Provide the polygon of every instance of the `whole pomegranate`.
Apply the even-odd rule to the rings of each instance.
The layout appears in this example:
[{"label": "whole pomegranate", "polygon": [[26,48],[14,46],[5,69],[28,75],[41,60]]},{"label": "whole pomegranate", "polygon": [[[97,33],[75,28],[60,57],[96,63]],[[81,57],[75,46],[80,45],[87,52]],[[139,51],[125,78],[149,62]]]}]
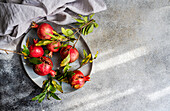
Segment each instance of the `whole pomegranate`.
[{"label": "whole pomegranate", "polygon": [[[48,23],[43,23],[41,25],[39,25],[34,22],[32,23],[32,26],[31,26],[32,28],[39,28],[37,29],[37,34],[40,39],[51,39],[51,36],[49,35],[48,34],[52,34],[53,35],[53,29],[52,26],[49,24]],[[47,33],[49,33],[47,34]]]},{"label": "whole pomegranate", "polygon": [[40,46],[35,46],[35,44],[39,41],[37,40],[34,39],[33,42],[35,43],[33,44],[29,47],[29,52],[30,52],[29,56],[32,57],[37,57],[35,58],[39,57],[42,57],[44,53],[44,51],[42,47]]},{"label": "whole pomegranate", "polygon": [[77,70],[73,71],[73,73],[76,73],[71,77],[70,77],[69,81],[72,87],[76,89],[78,89],[84,86],[84,85],[87,80],[88,82],[90,78],[89,75],[85,76],[84,75],[81,71]]},{"label": "whole pomegranate", "polygon": [[70,54],[70,59],[69,63],[71,63],[77,60],[79,56],[79,53],[77,49],[72,47],[73,46],[69,45],[65,47],[63,47],[61,48],[60,53],[62,59],[65,59],[63,58],[67,57],[68,54]]},{"label": "whole pomegranate", "polygon": [[50,58],[44,56],[39,59],[43,62],[40,64],[35,64],[33,68],[34,72],[37,74],[41,76],[46,76],[44,75],[50,74],[53,78],[56,74],[56,73],[53,69],[52,71],[53,64]]},{"label": "whole pomegranate", "polygon": [[52,53],[54,52],[58,52],[60,48],[55,49],[55,47],[57,47],[61,46],[61,43],[56,41],[55,41],[51,43],[46,46],[49,51],[50,51],[49,56],[52,57]]}]

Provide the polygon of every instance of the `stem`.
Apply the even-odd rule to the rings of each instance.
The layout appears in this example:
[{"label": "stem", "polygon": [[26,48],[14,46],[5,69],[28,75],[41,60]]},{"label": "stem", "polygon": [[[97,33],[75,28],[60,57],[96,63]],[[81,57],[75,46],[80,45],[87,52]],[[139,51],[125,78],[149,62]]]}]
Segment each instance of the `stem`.
[{"label": "stem", "polygon": [[74,29],[79,29],[77,31],[72,34],[73,35],[68,36],[69,37],[76,34],[76,33],[80,32],[78,31],[83,29],[82,28],[88,25],[93,22],[94,22],[94,19],[91,20],[87,23],[81,27],[80,28],[76,28]]},{"label": "stem", "polygon": [[80,38],[81,37],[81,33],[79,33],[79,36],[75,43],[74,42],[73,48],[75,48],[75,46]]},{"label": "stem", "polygon": [[81,27],[81,29],[86,26],[95,21],[94,20],[93,18],[92,20],[91,20],[86,24]]},{"label": "stem", "polygon": [[86,63],[84,64],[79,66],[76,70],[80,69],[82,67],[88,63]]},{"label": "stem", "polygon": [[[73,49],[77,43],[79,39],[80,39],[81,33],[82,32],[82,28],[83,28],[91,23],[94,22],[94,19],[91,20],[89,22],[81,27],[80,27],[80,29],[78,28],[78,30],[74,33],[71,36],[79,32],[79,36],[75,43],[74,42]],[[80,32],[79,31],[80,31]]]},{"label": "stem", "polygon": [[6,52],[8,54],[7,52],[12,52],[20,55],[24,55],[24,54],[17,52],[11,50],[3,49],[0,48],[0,50],[2,50]]}]

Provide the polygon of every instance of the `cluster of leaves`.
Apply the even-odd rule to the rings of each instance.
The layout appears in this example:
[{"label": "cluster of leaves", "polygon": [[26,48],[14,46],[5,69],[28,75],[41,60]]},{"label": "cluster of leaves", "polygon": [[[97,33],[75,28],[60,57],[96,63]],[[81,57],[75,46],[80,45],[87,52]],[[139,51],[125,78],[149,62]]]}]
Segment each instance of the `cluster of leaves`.
[{"label": "cluster of leaves", "polygon": [[83,48],[83,53],[84,57],[81,63],[81,66],[80,67],[88,63],[88,62],[92,63],[94,59],[96,59],[98,54],[98,50],[94,57],[93,59],[91,54],[87,54],[87,53]]},{"label": "cluster of leaves", "polygon": [[80,19],[75,19],[78,23],[77,22],[77,26],[78,24],[81,31],[80,32],[84,35],[86,35],[92,32],[93,32],[94,27],[97,28],[98,26],[99,25],[95,22],[94,18],[93,20],[92,18],[94,14],[89,15],[91,16],[85,16],[79,15]]},{"label": "cluster of leaves", "polygon": [[69,78],[73,76],[75,73],[72,72],[74,71],[70,71],[68,70],[72,67],[68,64],[70,63],[66,64],[64,68],[63,69],[62,73],[58,71],[60,74],[59,73],[56,77],[55,75],[55,79],[61,82],[64,82],[69,83]]},{"label": "cluster of leaves", "polygon": [[46,79],[43,83],[43,88],[44,88],[42,93],[41,93],[33,98],[32,99],[33,101],[38,100],[39,104],[40,103],[45,99],[46,96],[49,101],[51,96],[52,97],[57,100],[62,100],[55,94],[56,90],[60,91],[62,94],[63,92],[61,85],[60,85],[54,80],[53,79],[50,75],[47,81]]}]

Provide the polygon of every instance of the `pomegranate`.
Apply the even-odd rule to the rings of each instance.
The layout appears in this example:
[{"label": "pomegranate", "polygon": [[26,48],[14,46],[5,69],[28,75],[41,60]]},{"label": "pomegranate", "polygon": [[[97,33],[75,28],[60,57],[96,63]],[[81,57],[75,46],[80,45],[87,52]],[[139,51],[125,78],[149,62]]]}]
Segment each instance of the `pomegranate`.
[{"label": "pomegranate", "polygon": [[77,49],[72,47],[73,46],[69,45],[65,47],[63,47],[61,48],[60,53],[62,59],[65,59],[63,58],[67,57],[68,54],[70,54],[70,59],[69,63],[71,63],[77,60],[79,56],[79,53]]},{"label": "pomegranate", "polygon": [[58,52],[60,48],[55,49],[55,47],[57,47],[61,46],[61,43],[56,41],[53,42],[47,45],[47,49],[50,51],[49,56],[52,57],[52,53],[54,52]]},{"label": "pomegranate", "polygon": [[33,68],[34,72],[37,74],[41,76],[46,76],[44,75],[50,74],[53,78],[56,74],[56,73],[53,69],[52,71],[53,64],[50,58],[44,56],[39,59],[43,62],[40,64],[35,64]]},{"label": "pomegranate", "polygon": [[42,47],[40,46],[35,46],[35,44],[39,41],[37,40],[34,39],[33,42],[35,43],[33,44],[29,47],[29,52],[30,52],[29,56],[32,57],[37,57],[35,58],[39,57],[42,57],[44,53],[44,51]]},{"label": "pomegranate", "polygon": [[40,39],[51,39],[51,36],[46,33],[48,33],[53,35],[53,30],[52,26],[47,23],[43,23],[40,25],[39,25],[34,22],[33,22],[31,27],[34,28],[39,28],[37,30],[37,34]]},{"label": "pomegranate", "polygon": [[73,88],[78,89],[84,86],[84,85],[87,80],[88,82],[90,78],[89,75],[85,76],[84,75],[81,71],[77,70],[76,70],[72,72],[76,73],[69,79],[69,81],[70,83]]}]

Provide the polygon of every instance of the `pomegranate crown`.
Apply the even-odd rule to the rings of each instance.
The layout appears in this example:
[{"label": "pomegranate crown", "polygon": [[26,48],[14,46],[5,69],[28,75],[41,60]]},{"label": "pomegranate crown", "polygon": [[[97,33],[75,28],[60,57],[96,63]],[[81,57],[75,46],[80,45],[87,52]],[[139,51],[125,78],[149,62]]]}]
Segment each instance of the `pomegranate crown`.
[{"label": "pomegranate crown", "polygon": [[87,75],[86,77],[85,75],[85,81],[90,81],[90,77],[89,76],[91,75]]},{"label": "pomegranate crown", "polygon": [[33,21],[31,27],[32,28],[38,28],[39,25],[37,24]]},{"label": "pomegranate crown", "polygon": [[38,43],[38,39],[33,39],[34,44]]}]

